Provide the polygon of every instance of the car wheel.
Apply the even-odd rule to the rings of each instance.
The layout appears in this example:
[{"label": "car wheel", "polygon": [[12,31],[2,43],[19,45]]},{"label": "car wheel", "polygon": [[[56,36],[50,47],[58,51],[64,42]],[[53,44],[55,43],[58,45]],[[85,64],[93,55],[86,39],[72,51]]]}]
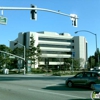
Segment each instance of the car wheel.
[{"label": "car wheel", "polygon": [[90,85],[90,89],[94,90],[92,89],[94,89],[94,84],[96,83],[91,83]]},{"label": "car wheel", "polygon": [[69,81],[68,83],[67,81],[67,85],[68,87],[72,87],[73,85],[71,81]]}]

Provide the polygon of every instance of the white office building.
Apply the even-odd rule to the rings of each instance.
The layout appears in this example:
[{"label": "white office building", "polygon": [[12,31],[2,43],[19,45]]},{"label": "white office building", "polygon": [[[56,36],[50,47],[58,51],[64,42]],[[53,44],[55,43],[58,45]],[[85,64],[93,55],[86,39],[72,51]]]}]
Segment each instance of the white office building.
[{"label": "white office building", "polygon": [[[13,41],[17,41],[22,44],[26,46],[26,48],[29,48],[30,41],[30,37],[33,33],[33,35],[35,42],[35,46],[40,45],[40,50],[41,48],[42,53],[41,57],[44,58],[39,64],[38,66],[38,63],[35,65],[35,69],[36,68],[39,66],[41,66],[45,65],[45,58],[48,58],[49,60],[49,66],[56,65],[54,66],[59,65],[63,65],[64,63],[62,59],[69,58],[71,58],[73,54],[73,58],[76,59],[82,58],[84,61],[82,62],[84,63],[80,65],[83,67],[84,67],[87,60],[87,42],[85,38],[86,37],[80,36],[72,36],[68,33],[64,33],[48,32],[44,31],[42,32],[22,32],[18,34],[18,38],[17,38]],[[10,48],[13,49],[17,46],[14,46],[14,42],[10,42]],[[18,45],[16,45],[20,47],[22,46]]]}]

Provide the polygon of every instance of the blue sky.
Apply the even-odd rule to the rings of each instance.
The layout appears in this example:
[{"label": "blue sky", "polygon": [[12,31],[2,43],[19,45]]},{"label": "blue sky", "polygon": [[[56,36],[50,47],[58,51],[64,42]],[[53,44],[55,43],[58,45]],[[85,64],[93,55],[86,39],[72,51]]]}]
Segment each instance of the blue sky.
[{"label": "blue sky", "polygon": [[57,11],[60,10],[60,12],[62,12],[70,15],[71,14],[77,14],[79,18],[78,23],[78,27],[74,27],[72,26],[72,22],[70,19],[70,17],[64,16],[57,14],[52,13],[43,11],[38,11],[37,14],[37,21],[31,20],[30,17],[30,11],[28,10],[20,10],[22,11],[16,10],[5,10],[4,13],[4,17],[7,17],[7,25],[1,25],[0,23],[0,44],[4,44],[8,46],[9,46],[9,41],[7,40],[13,40],[17,37],[19,32],[36,31],[36,32],[41,31],[48,31],[61,33],[64,32],[70,33],[73,36],[84,36],[86,39],[88,43],[88,56],[93,55],[96,49],[95,36],[87,32],[80,32],[77,34],[73,33],[76,31],[81,30],[87,30],[97,34],[97,38],[98,48],[100,48],[99,42],[100,42],[99,38],[100,36],[100,0],[0,0],[0,7],[30,7],[31,4],[35,5],[39,8],[42,8],[49,9]]}]

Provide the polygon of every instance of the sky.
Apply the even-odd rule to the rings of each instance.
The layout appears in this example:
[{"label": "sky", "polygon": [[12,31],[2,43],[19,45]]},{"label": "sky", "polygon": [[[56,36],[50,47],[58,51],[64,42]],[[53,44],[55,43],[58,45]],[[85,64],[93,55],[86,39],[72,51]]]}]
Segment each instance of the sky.
[{"label": "sky", "polygon": [[[99,46],[100,40],[99,41],[100,33],[100,0],[0,0],[0,7],[21,7],[30,8],[32,4],[38,7],[38,8],[51,9],[49,10],[59,11],[69,15],[71,14],[75,14],[79,17],[78,22],[78,27],[73,27],[72,24],[70,17],[62,15],[44,11],[37,11],[37,20],[31,20],[30,10],[6,10],[2,11],[4,12],[3,16],[7,18],[7,24],[5,25],[0,24],[0,44],[5,44],[3,45],[9,46],[9,40],[13,40],[17,38],[19,32],[26,32],[31,31],[33,32],[46,31],[61,33],[64,32],[71,34],[73,36],[84,36],[86,39],[88,43],[88,56],[89,56],[93,55],[96,49],[96,42],[95,35],[92,34],[90,32],[94,33],[95,34],[97,35],[97,47],[100,48],[100,44]],[[75,32],[80,30],[84,30],[91,31],[89,32],[78,32],[76,35]],[[0,17],[1,15],[1,9],[0,11]]]}]

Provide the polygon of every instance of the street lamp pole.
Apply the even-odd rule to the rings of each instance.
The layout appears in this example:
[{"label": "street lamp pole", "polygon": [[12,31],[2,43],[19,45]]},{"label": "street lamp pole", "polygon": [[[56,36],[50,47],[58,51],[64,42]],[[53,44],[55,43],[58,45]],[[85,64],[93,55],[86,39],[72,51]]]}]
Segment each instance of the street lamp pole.
[{"label": "street lamp pole", "polygon": [[99,63],[99,55],[97,49],[97,34],[94,33],[90,31],[84,30],[78,30],[80,31],[76,31],[75,34],[77,34],[79,32],[87,32],[93,34],[95,37],[96,49],[97,54],[98,58],[98,65]]},{"label": "street lamp pole", "polygon": [[25,74],[25,68],[26,70],[25,65],[25,45],[22,45],[22,44],[18,42],[18,44],[19,44],[24,47],[24,73],[22,74]]}]

